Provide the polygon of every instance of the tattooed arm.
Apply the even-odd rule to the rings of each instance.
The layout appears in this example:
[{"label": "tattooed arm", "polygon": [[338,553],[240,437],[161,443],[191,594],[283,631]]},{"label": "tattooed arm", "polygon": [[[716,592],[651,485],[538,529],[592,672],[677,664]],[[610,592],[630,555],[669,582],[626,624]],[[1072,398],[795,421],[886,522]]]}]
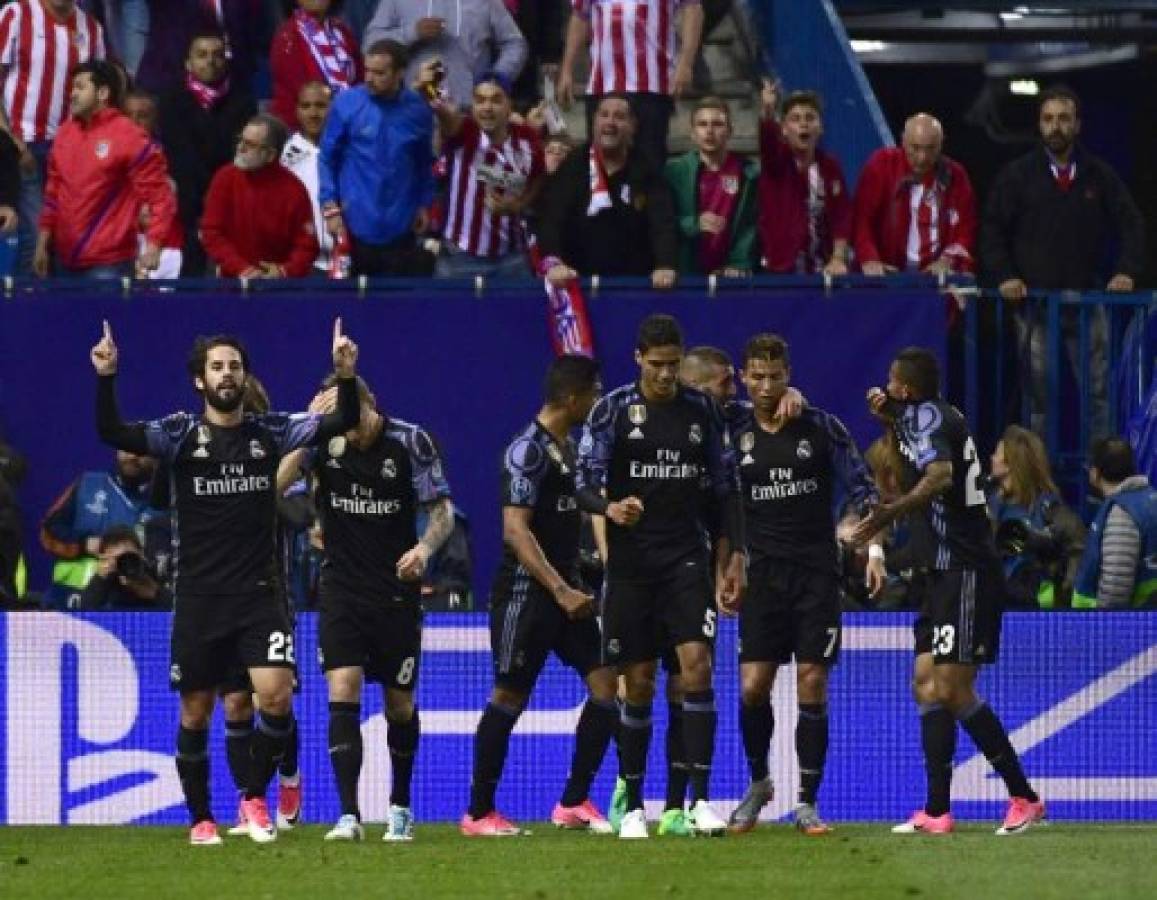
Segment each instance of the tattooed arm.
[{"label": "tattooed arm", "polygon": [[441,548],[453,531],[454,523],[453,506],[450,498],[445,497],[424,505],[428,512],[428,521],[425,531],[414,547],[401,556],[397,564],[397,571],[399,579],[411,581],[418,580],[423,576],[430,557]]}]

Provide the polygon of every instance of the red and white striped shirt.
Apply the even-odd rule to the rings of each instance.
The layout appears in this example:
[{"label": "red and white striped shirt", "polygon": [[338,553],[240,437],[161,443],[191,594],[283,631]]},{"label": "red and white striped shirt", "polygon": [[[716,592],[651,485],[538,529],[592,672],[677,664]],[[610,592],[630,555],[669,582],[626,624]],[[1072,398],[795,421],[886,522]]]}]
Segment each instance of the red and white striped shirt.
[{"label": "red and white striped shirt", "polygon": [[587,90],[589,94],[597,96],[613,92],[671,94],[677,54],[676,13],[681,6],[698,4],[699,0],[571,0],[574,13],[591,23],[591,67]]},{"label": "red and white striped shirt", "polygon": [[509,126],[507,139],[500,145],[494,145],[472,117],[465,117],[458,134],[444,145],[449,185],[446,204],[444,237],[469,254],[494,259],[524,248],[520,217],[490,213],[485,206],[487,188],[519,197],[545,171],[541,141],[533,128],[513,124]]},{"label": "red and white striped shirt", "polygon": [[26,142],[51,140],[66,116],[70,87],[68,75],[73,67],[89,59],[106,59],[106,46],[102,29],[95,17],[76,8],[65,21],[59,21],[46,10],[41,0],[19,0],[0,8],[0,69],[3,73],[3,104],[12,129]]}]

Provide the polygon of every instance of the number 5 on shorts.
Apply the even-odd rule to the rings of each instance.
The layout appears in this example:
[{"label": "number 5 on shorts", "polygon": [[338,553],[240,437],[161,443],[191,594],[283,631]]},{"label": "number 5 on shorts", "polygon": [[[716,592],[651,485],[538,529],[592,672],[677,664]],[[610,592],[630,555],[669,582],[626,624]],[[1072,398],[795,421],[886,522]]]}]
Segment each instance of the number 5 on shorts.
[{"label": "number 5 on shorts", "polygon": [[716,624],[717,614],[716,610],[710,608],[705,611],[703,627],[702,629],[704,636],[710,639],[715,637],[716,631]]}]

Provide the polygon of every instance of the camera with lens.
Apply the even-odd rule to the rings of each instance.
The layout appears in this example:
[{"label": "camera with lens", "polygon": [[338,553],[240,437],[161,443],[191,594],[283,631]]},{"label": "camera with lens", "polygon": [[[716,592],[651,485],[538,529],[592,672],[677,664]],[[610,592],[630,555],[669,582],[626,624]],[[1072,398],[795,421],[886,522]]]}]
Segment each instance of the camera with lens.
[{"label": "camera with lens", "polygon": [[132,551],[126,551],[117,557],[115,563],[116,574],[122,577],[127,581],[139,581],[152,576],[143,554]]},{"label": "camera with lens", "polygon": [[998,527],[995,538],[998,549],[1003,558],[1030,555],[1044,562],[1054,562],[1064,555],[1064,540],[1049,526],[1037,527],[1029,520],[1025,518],[1003,520]]}]

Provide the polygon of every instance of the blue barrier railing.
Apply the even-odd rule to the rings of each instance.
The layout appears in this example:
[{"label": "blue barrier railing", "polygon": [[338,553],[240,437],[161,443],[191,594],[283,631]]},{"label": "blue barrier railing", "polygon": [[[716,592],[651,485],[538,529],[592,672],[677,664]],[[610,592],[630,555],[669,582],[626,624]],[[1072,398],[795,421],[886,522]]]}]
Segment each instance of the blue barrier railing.
[{"label": "blue barrier railing", "polygon": [[[996,291],[985,291],[966,309],[965,350],[966,370],[964,403],[974,427],[984,427],[994,435],[1011,423],[1033,423],[1031,352],[1026,323],[1039,323],[1043,342],[1043,364],[1035,378],[1044,386],[1044,406],[1034,411],[1051,459],[1063,478],[1071,479],[1075,493],[1084,498],[1085,485],[1080,473],[1090,441],[1104,433],[1121,433],[1128,415],[1143,401],[1153,381],[1157,340],[1157,293],[1143,292],[1129,294],[1064,292],[1034,294],[1019,302],[1007,302]],[[1098,391],[1097,353],[1104,353],[1101,368],[1102,385]],[[987,373],[991,390],[981,390],[981,379]],[[1067,351],[1070,341],[1076,353]],[[1073,367],[1070,355],[1079,362]]]}]

